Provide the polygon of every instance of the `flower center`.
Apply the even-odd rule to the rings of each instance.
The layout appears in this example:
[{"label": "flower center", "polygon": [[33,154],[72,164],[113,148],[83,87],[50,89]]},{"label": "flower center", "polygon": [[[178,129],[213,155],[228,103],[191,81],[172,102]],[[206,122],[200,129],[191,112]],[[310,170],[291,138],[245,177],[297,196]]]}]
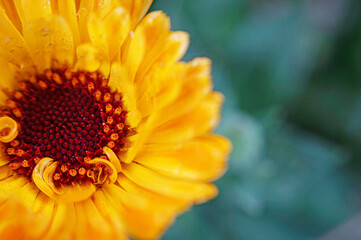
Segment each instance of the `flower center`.
[{"label": "flower center", "polygon": [[[68,70],[46,70],[43,75],[32,77],[27,81],[20,83],[20,90],[13,93],[13,97],[7,101],[8,108],[4,114],[14,119],[19,124],[20,130],[16,139],[7,144],[6,152],[10,157],[11,161],[10,168],[18,174],[30,178],[35,167],[42,158],[49,157],[58,163],[53,175],[53,179],[55,186],[86,182],[98,183],[93,171],[98,171],[91,163],[91,159],[100,158],[107,160],[104,148],[110,149],[115,153],[126,150],[127,146],[125,138],[133,132],[125,122],[127,112],[122,110],[121,95],[117,92],[111,92],[107,85],[108,81],[98,73],[78,72],[72,72]],[[6,134],[6,128],[0,134]]]}]

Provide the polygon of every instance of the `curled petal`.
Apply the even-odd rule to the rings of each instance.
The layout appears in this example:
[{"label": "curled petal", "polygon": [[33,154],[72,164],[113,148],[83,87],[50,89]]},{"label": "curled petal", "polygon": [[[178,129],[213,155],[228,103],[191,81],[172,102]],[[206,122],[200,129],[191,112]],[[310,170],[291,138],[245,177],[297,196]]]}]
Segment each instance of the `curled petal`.
[{"label": "curled petal", "polygon": [[58,162],[51,162],[53,163],[49,163],[49,164],[45,169],[43,173],[43,179],[46,184],[57,194],[61,194],[64,193],[64,189],[63,188],[59,188],[55,187],[53,180],[53,176],[58,165]]},{"label": "curled petal", "polygon": [[104,147],[103,150],[104,154],[106,154],[106,155],[110,161],[114,166],[117,172],[122,172],[122,167],[120,163],[120,161],[116,154],[113,151],[113,150],[107,147]]},{"label": "curled petal", "polygon": [[42,158],[39,162],[34,168],[32,177],[34,182],[39,189],[45,194],[52,199],[57,201],[66,203],[71,202],[77,202],[85,200],[91,197],[96,191],[96,187],[92,184],[74,184],[73,186],[69,186],[58,188],[54,185],[53,180],[53,176],[55,171],[58,164],[57,162],[53,162],[53,159],[49,158]]},{"label": "curled petal", "polygon": [[113,183],[116,181],[118,174],[117,176],[117,171],[113,164],[109,161],[101,158],[95,158],[91,160],[87,163],[94,165],[93,171],[95,175],[94,176],[95,184],[103,184],[108,179],[109,183]]},{"label": "curled petal", "polygon": [[35,167],[33,171],[32,177],[34,182],[39,189],[45,194],[51,198],[54,199],[56,196],[56,194],[48,184],[44,181],[43,177],[45,169],[49,166],[49,164],[53,162],[53,159],[49,158],[42,158]]},{"label": "curled petal", "polygon": [[0,118],[0,141],[6,143],[8,143],[14,140],[17,136],[19,131],[18,129],[18,125],[16,121],[9,117],[5,116]]}]

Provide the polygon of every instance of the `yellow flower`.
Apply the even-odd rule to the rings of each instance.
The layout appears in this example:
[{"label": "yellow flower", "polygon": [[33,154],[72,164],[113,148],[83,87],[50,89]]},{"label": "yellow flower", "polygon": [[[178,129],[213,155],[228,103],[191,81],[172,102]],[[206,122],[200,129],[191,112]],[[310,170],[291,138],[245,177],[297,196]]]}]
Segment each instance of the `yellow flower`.
[{"label": "yellow flower", "polygon": [[0,219],[0,239],[126,239],[130,236],[140,239],[153,239],[159,237],[178,214],[192,205],[206,201],[218,195],[216,187],[209,182],[218,178],[224,172],[230,144],[227,139],[210,133],[218,124],[223,95],[213,91],[210,74],[210,61],[205,58],[198,58],[188,63],[180,62],[188,46],[188,35],[183,32],[171,32],[169,19],[161,12],[153,12],[145,16],[152,1],[142,0],[0,0]]}]

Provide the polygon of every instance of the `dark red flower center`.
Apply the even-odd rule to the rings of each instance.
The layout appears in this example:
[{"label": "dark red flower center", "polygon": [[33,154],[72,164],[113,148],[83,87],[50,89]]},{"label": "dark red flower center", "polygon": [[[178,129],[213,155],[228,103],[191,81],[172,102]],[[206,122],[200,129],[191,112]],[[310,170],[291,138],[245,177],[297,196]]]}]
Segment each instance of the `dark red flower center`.
[{"label": "dark red flower center", "polygon": [[18,174],[30,177],[35,166],[43,157],[49,157],[60,163],[54,174],[54,181],[56,185],[63,184],[67,185],[76,182],[95,181],[87,172],[92,169],[87,160],[97,157],[104,157],[103,147],[107,146],[116,153],[127,149],[126,137],[132,132],[125,123],[127,112],[122,109],[121,95],[117,92],[111,92],[107,85],[108,80],[97,73],[79,72],[72,72],[68,70],[47,71],[42,75],[36,76],[20,84],[20,91],[14,92],[12,100],[8,100],[8,108],[4,113],[17,121],[20,125],[21,129],[16,139],[7,145],[7,153],[11,159],[10,167]]}]

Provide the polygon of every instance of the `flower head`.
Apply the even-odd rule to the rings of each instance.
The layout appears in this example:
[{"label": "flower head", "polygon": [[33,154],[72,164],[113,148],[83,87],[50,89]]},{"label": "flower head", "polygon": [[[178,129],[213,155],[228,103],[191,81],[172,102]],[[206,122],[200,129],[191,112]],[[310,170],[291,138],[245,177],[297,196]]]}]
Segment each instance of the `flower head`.
[{"label": "flower head", "polygon": [[206,201],[216,196],[217,188],[208,182],[215,179],[223,173],[230,144],[227,139],[210,133],[217,125],[223,97],[220,93],[212,91],[209,59],[199,58],[187,63],[180,61],[188,46],[188,35],[183,32],[171,32],[169,20],[162,12],[153,12],[145,16],[152,1],[140,0],[127,1],[119,0],[100,1],[2,0],[0,5],[0,193],[1,239],[126,239],[131,236],[141,239],[153,239],[158,237],[178,214],[194,204]]}]

